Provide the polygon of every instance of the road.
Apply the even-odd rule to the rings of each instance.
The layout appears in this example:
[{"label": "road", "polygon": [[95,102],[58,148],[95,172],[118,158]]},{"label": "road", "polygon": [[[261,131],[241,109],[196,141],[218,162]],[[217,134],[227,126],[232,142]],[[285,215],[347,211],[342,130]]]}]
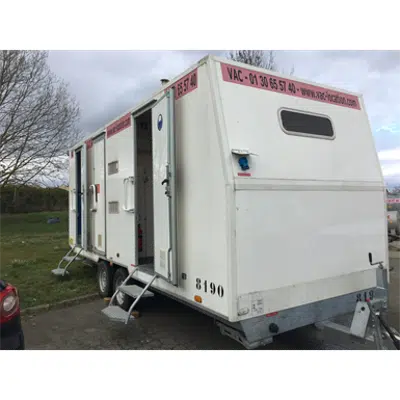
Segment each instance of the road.
[{"label": "road", "polygon": [[[100,311],[106,305],[101,299],[69,308],[51,311],[31,317],[25,317],[23,321],[27,349],[67,349],[81,350],[106,349],[110,350],[125,349],[159,349],[194,350],[199,349],[242,350],[242,346],[231,339],[221,335],[218,328],[212,319],[188,307],[161,296],[155,296],[154,298],[142,299],[143,316],[126,325],[109,321]],[[281,336],[273,344],[262,348],[266,350],[293,349],[324,349],[328,350],[343,349],[374,349],[374,344],[359,343],[346,335],[326,329],[322,333],[308,328]],[[391,273],[389,308],[389,317],[390,324],[400,331],[399,323],[400,319],[399,274],[400,258],[392,258],[390,262],[394,269]]]}]

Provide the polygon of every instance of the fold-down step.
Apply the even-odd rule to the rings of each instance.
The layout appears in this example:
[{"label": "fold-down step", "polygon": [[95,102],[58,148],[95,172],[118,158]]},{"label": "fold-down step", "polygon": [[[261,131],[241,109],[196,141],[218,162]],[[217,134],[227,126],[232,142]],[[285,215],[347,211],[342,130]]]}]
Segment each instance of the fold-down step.
[{"label": "fold-down step", "polygon": [[[131,297],[134,298],[138,297],[142,292],[143,290],[144,289],[136,285],[125,285],[119,287],[119,290],[125,294],[126,294]],[[151,297],[155,295],[151,292],[147,291],[141,296],[144,297]]]}]

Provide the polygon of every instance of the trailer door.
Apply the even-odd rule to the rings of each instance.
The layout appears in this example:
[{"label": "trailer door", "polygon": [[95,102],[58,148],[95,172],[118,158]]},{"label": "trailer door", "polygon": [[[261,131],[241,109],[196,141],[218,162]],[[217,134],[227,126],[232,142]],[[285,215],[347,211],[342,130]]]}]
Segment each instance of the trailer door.
[{"label": "trailer door", "polygon": [[69,215],[69,242],[70,246],[76,245],[78,240],[77,227],[77,181],[76,177],[77,171],[76,165],[77,161],[76,162],[77,156],[76,158],[75,150],[71,150],[69,153]]},{"label": "trailer door", "polygon": [[81,244],[83,249],[87,251],[87,216],[88,214],[87,195],[87,144],[85,143],[82,148],[81,153],[81,228],[81,236],[82,234]]},{"label": "trailer door", "polygon": [[157,102],[152,111],[153,165],[153,190],[154,212],[154,263],[155,273],[163,277],[174,285],[177,285],[177,273],[176,206],[176,170],[175,155],[174,102],[174,89],[169,89],[161,99]]},{"label": "trailer door", "polygon": [[129,267],[136,264],[137,252],[136,220],[135,201],[135,169],[134,167],[136,158],[134,141],[135,133],[133,127],[131,114],[128,113],[106,127],[106,149],[105,153],[106,163],[106,210],[106,227],[107,237],[105,245],[107,258],[119,265]]},{"label": "trailer door", "polygon": [[90,242],[93,250],[98,253],[105,254],[105,174],[105,170],[104,166],[105,160],[105,155],[104,134],[94,140],[92,146],[92,153],[91,180],[88,184],[89,193],[88,197],[90,213],[89,214],[91,222],[90,227]]}]

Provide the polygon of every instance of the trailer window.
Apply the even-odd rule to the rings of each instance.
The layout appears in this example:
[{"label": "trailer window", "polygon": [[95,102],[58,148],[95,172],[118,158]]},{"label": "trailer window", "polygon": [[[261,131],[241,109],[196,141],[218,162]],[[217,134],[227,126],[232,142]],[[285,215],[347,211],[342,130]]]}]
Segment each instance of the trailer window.
[{"label": "trailer window", "polygon": [[329,118],[322,116],[287,110],[281,110],[280,115],[283,128],[288,134],[319,137],[326,138],[333,138],[334,136],[333,126]]}]

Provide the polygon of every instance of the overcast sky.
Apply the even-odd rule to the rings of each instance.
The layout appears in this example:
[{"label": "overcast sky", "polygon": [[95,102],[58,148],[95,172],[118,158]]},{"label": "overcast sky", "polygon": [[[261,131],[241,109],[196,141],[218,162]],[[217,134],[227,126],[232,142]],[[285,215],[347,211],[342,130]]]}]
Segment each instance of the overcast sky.
[{"label": "overcast sky", "polygon": [[[86,133],[93,132],[112,119],[152,94],[159,87],[161,78],[172,78],[209,53],[222,55],[226,52],[210,51],[51,51],[49,55],[49,63],[52,70],[69,84],[71,93],[75,95],[81,106],[81,126]],[[281,69],[288,71],[294,66],[294,76],[352,91],[361,92],[364,97],[383,171],[388,184],[400,183],[400,52],[390,51],[277,51],[276,60]]]}]

